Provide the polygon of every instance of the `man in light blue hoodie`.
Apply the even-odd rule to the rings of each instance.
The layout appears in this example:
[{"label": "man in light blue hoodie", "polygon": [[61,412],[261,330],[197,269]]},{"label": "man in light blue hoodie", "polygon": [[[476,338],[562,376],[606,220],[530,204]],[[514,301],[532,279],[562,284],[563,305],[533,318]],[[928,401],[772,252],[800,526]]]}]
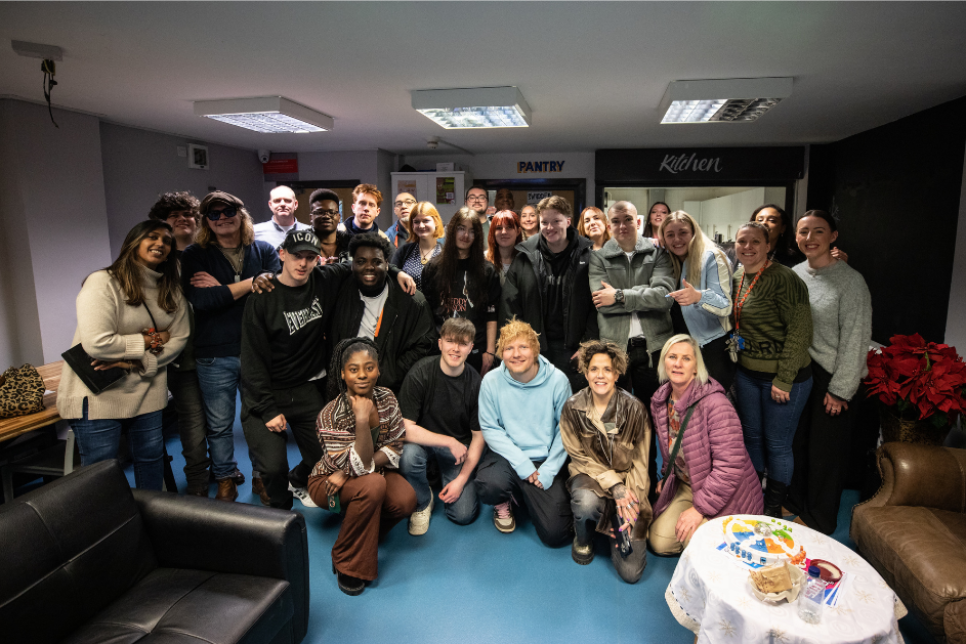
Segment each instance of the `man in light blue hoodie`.
[{"label": "man in light blue hoodie", "polygon": [[494,506],[494,523],[499,532],[510,533],[517,527],[510,504],[525,505],[542,542],[552,548],[571,542],[573,525],[569,495],[566,488],[567,470],[563,467],[567,456],[560,433],[560,416],[565,403],[572,394],[568,377],[540,354],[539,336],[528,323],[513,319],[501,329],[497,350],[504,363],[487,374],[481,385],[479,403],[479,419],[483,437],[489,449],[479,464],[475,481],[479,502]]}]

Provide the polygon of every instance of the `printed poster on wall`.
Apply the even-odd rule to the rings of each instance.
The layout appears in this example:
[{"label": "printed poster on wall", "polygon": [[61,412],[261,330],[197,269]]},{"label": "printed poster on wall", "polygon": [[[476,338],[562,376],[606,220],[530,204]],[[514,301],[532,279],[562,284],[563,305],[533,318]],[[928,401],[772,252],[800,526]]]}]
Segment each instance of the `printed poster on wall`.
[{"label": "printed poster on wall", "polygon": [[436,177],[436,205],[456,204],[455,187],[455,177]]},{"label": "printed poster on wall", "polygon": [[398,179],[396,193],[397,195],[404,192],[413,195],[416,201],[420,201],[420,197],[417,193],[417,180],[413,179]]},{"label": "printed poster on wall", "polygon": [[527,191],[527,205],[536,205],[543,199],[552,196],[552,191]]}]

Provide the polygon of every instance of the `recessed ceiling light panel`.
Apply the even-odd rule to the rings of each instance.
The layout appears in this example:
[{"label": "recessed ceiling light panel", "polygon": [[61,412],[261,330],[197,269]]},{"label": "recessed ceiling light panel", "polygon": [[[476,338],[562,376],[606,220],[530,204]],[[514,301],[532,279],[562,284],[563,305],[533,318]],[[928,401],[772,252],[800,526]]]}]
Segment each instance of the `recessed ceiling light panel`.
[{"label": "recessed ceiling light panel", "polygon": [[334,122],[332,118],[305,106],[280,96],[266,97],[194,101],[194,114],[262,133],[303,133],[328,131],[333,129]]},{"label": "recessed ceiling light panel", "polygon": [[661,102],[662,124],[675,123],[746,122],[753,122],[790,95],[792,88],[792,78],[763,78],[759,79],[743,79],[676,81],[670,84]]},{"label": "recessed ceiling light panel", "polygon": [[524,127],[529,127],[531,115],[530,109],[517,87],[494,87],[433,90],[415,90],[411,92],[413,108],[445,129]]}]

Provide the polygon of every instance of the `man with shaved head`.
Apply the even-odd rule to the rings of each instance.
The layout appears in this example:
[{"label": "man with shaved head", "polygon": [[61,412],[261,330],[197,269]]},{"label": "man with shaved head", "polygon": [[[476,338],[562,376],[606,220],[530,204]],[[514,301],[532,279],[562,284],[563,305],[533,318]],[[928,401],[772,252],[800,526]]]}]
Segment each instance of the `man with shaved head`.
[{"label": "man with shaved head", "polygon": [[294,192],[289,186],[278,186],[271,191],[268,204],[273,214],[270,220],[254,225],[255,239],[269,243],[275,248],[280,247],[289,230],[308,230],[313,226],[297,221],[294,213],[299,206]]}]

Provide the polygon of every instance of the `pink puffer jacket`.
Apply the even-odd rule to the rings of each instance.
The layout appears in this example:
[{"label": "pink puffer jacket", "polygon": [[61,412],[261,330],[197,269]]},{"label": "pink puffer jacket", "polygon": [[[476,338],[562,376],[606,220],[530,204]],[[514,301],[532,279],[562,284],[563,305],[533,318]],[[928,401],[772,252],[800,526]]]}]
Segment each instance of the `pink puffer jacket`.
[{"label": "pink puffer jacket", "polygon": [[[700,385],[695,380],[677,404],[682,422],[687,408],[697,403],[686,429],[681,447],[691,481],[695,508],[707,519],[734,514],[761,514],[763,510],[762,488],[744,444],[741,424],[733,406],[727,398],[721,384],[710,378],[706,384]],[[671,391],[671,383],[665,383],[654,395],[651,402],[652,416],[663,463],[669,458],[667,404]],[[676,491],[678,481],[672,467],[654,509],[655,519],[667,508]]]}]

